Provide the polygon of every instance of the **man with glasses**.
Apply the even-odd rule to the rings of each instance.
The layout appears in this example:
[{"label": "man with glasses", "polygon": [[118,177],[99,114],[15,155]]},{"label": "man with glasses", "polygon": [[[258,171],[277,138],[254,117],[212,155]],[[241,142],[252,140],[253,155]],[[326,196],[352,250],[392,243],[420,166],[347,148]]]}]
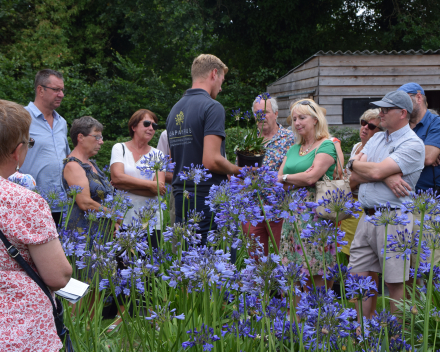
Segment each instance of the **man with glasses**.
[{"label": "man with glasses", "polygon": [[[404,192],[414,189],[424,166],[425,154],[425,149],[422,141],[409,126],[409,115],[413,110],[413,105],[409,96],[401,91],[394,91],[386,94],[382,100],[370,103],[381,110],[380,115],[381,125],[385,130],[372,136],[361,152],[347,163],[347,167],[352,171],[351,178],[351,186],[359,185],[359,200],[364,209],[364,213],[359,222],[350,250],[350,261],[351,273],[366,276],[372,272],[381,273],[384,264],[385,226],[376,226],[369,222],[365,222],[365,217],[375,215],[375,207],[379,207],[388,203],[391,209],[400,215],[402,203],[411,200]],[[396,253],[392,254],[386,253],[387,258],[384,278],[392,299],[399,300],[403,297],[403,280],[409,280],[409,264],[404,273],[404,261],[400,258],[396,258]],[[388,225],[388,234],[395,234],[399,231],[407,230],[411,232],[413,227],[412,214],[408,214],[408,224]],[[387,178],[397,174],[401,175],[407,186],[401,184],[393,191],[387,182]],[[363,315],[370,319],[376,308],[372,306],[372,300],[368,299],[363,303]],[[395,301],[391,301],[391,312],[397,311]],[[401,197],[395,196],[397,192]]]},{"label": "man with glasses", "polygon": [[[67,124],[65,119],[58,114],[55,110],[59,107],[64,96],[64,85],[62,73],[49,69],[39,71],[36,75],[34,84],[35,92],[35,100],[25,107],[32,117],[32,122],[30,128],[30,137],[35,140],[35,146],[28,151],[26,158],[19,172],[32,175],[34,178],[38,187],[44,191],[55,190],[58,192],[63,192],[62,181],[63,160],[70,152],[67,137]],[[52,215],[56,224],[58,224],[62,210],[61,208],[52,209]]]}]

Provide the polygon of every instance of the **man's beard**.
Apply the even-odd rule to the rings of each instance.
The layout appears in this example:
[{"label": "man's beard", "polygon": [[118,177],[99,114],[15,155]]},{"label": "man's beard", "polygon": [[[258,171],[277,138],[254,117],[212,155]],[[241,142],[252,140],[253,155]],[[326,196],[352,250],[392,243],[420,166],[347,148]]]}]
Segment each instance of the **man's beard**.
[{"label": "man's beard", "polygon": [[414,122],[418,120],[417,119],[421,109],[419,104],[415,102],[413,102],[413,111],[409,114],[410,118],[410,122]]}]

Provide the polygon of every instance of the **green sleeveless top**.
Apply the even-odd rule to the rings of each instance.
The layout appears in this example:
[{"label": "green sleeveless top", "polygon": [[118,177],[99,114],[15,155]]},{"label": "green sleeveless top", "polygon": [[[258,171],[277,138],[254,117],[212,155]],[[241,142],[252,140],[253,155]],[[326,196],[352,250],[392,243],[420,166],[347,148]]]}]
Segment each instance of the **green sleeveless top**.
[{"label": "green sleeveless top", "polygon": [[[283,174],[295,174],[299,173],[304,172],[312,166],[315,156],[315,152],[316,148],[311,151],[307,154],[303,156],[299,155],[301,145],[296,144],[287,151],[286,157],[286,162],[283,170]],[[321,144],[316,152],[316,155],[323,153],[330,155],[337,163],[337,155],[336,150],[334,144],[331,140],[325,140]],[[329,168],[325,174],[331,179],[333,179],[333,173],[336,165],[334,162]]]}]

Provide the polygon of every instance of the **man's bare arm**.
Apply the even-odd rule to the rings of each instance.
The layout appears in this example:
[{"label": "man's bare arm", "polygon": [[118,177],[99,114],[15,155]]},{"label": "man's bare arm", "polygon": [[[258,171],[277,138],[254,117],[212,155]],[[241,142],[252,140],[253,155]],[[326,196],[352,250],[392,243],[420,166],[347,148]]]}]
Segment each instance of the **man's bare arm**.
[{"label": "man's bare arm", "polygon": [[222,156],[220,152],[221,148],[222,138],[216,135],[208,135],[204,137],[203,155],[203,159],[202,161],[205,168],[212,172],[219,174],[238,174],[241,168],[229,162],[226,158]]}]

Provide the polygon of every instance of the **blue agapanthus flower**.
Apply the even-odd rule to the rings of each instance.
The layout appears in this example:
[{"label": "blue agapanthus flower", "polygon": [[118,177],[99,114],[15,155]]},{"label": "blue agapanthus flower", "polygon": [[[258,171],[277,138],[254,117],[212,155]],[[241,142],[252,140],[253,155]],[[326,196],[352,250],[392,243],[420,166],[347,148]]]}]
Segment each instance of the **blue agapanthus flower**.
[{"label": "blue agapanthus flower", "polygon": [[375,214],[371,216],[365,216],[365,221],[373,224],[376,226],[399,225],[406,225],[410,223],[410,221],[405,213],[401,212],[400,216],[397,211],[392,208],[389,202],[384,206],[375,207]]},{"label": "blue agapanthus flower", "polygon": [[356,213],[362,210],[360,202],[354,200],[351,192],[346,195],[344,190],[338,188],[337,190],[327,191],[325,195],[322,199],[317,200],[318,206],[324,206],[327,213],[335,212],[336,213],[341,214],[345,213],[357,218],[360,216]]},{"label": "blue agapanthus flower", "polygon": [[136,167],[141,171],[141,175],[146,177],[149,179],[158,172],[161,171],[172,172],[174,169],[175,163],[171,162],[171,157],[168,155],[163,156],[163,153],[153,151],[146,155],[144,155],[140,161],[140,165]]},{"label": "blue agapanthus flower", "polygon": [[214,329],[206,325],[202,324],[200,331],[196,329],[187,331],[188,337],[188,341],[182,343],[182,347],[185,349],[199,345],[203,345],[203,351],[210,351],[214,348],[213,343],[221,339],[214,333]]},{"label": "blue agapanthus flower", "polygon": [[358,274],[352,275],[348,275],[345,284],[345,289],[347,297],[350,299],[356,298],[360,300],[365,299],[365,300],[375,295],[374,291],[377,292],[377,287],[375,281],[369,276],[359,276]]},{"label": "blue agapanthus flower", "polygon": [[[397,233],[388,235],[387,248],[387,253],[396,253],[396,258],[400,258],[403,260],[410,260],[410,254],[417,255],[418,249],[419,234],[410,233],[407,229],[403,231],[396,230]],[[427,246],[426,241],[422,241],[421,246],[421,250],[420,257],[425,261],[430,254],[430,250]]]},{"label": "blue agapanthus flower", "polygon": [[194,166],[194,164],[190,164],[192,165],[189,167],[184,166],[182,171],[178,173],[178,177],[182,180],[194,181],[194,184],[198,184],[203,181],[205,181],[211,178],[212,178],[212,174],[208,172],[209,170],[203,167],[205,166],[201,165],[198,165]]}]

